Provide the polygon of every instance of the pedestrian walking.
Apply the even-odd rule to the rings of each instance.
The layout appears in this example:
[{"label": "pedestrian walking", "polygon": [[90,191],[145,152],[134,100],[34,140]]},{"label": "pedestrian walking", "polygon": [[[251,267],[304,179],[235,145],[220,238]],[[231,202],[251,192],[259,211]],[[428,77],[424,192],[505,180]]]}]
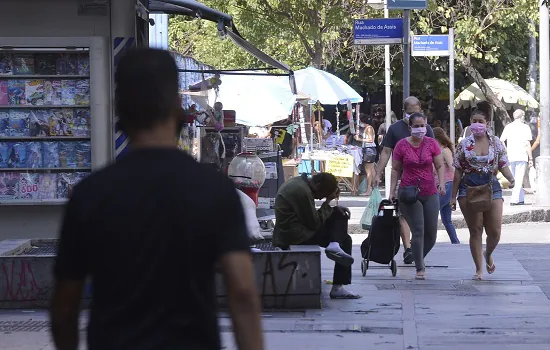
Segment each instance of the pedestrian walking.
[{"label": "pedestrian walking", "polygon": [[[472,112],[470,129],[472,134],[461,141],[456,150],[454,159],[455,175],[453,183],[453,193],[451,197],[451,205],[455,208],[457,195],[459,204],[470,233],[470,249],[475,265],[476,270],[473,280],[481,280],[483,274],[482,263],[485,256],[486,271],[490,274],[495,273],[496,267],[492,255],[497,246],[500,239],[502,222],[503,205],[502,188],[496,176],[500,171],[509,182],[511,187],[514,187],[515,181],[510,169],[506,149],[500,139],[494,136],[487,126],[491,121],[492,110],[490,105],[484,101],[479,103],[477,108]],[[487,235],[485,254],[482,249],[482,235],[484,228]]]},{"label": "pedestrian walking", "polygon": [[363,163],[362,163],[365,173],[367,190],[365,194],[366,196],[370,196],[372,189],[372,185],[375,173],[375,169],[374,168],[376,159],[378,155],[378,151],[376,143],[376,136],[375,131],[372,125],[372,118],[370,118],[365,114],[360,114],[360,123],[358,132],[354,139],[362,147]]},{"label": "pedestrian walking", "polygon": [[[444,162],[445,172],[445,195],[439,197],[440,205],[440,212],[441,220],[448,234],[452,244],[460,244],[452,219],[451,199],[452,193],[452,187],[454,176],[454,172],[455,170],[453,165],[454,159],[454,147],[450,139],[442,128],[437,127],[433,129],[435,138],[439,144]],[[440,183],[437,179],[435,183]],[[433,173],[437,176],[437,172]]]},{"label": "pedestrian walking", "polygon": [[[393,151],[399,141],[411,136],[411,130],[409,124],[410,116],[414,113],[421,113],[422,111],[420,100],[414,96],[410,96],[404,100],[403,106],[404,110],[404,118],[390,125],[382,143],[383,148],[378,162],[376,168],[376,174],[373,182],[373,186],[378,186],[380,182],[381,177]],[[405,264],[413,264],[413,256],[411,246],[411,237],[409,225],[400,212],[401,236],[404,250],[403,255],[403,260]],[[426,136],[434,138],[432,127],[428,125],[426,127]],[[392,196],[389,193],[388,197]]]},{"label": "pedestrian walking", "polygon": [[[87,340],[89,350],[220,349],[221,345],[217,315],[215,272],[217,266],[224,278],[236,341],[240,350],[263,350],[259,299],[254,280],[254,272],[246,223],[239,197],[231,180],[207,166],[197,163],[192,157],[177,149],[177,137],[181,129],[181,104],[176,63],[168,51],[150,49],[135,49],[127,53],[119,62],[115,75],[115,103],[121,127],[131,138],[130,151],[115,163],[93,173],[76,186],[66,208],[54,271],[55,281],[51,310],[51,327],[57,349],[76,350],[79,346],[79,313],[85,282],[89,277],[93,283]],[[224,198],[216,202],[211,198]]]},{"label": "pedestrian walking", "polygon": [[525,193],[523,187],[523,181],[525,174],[533,165],[532,148],[531,149],[532,133],[530,128],[525,122],[525,111],[517,109],[513,114],[514,120],[511,124],[506,125],[500,138],[501,141],[506,143],[506,148],[511,171],[515,179],[519,179],[517,185],[512,189],[512,193],[510,205],[525,205],[524,198]]},{"label": "pedestrian walking", "polygon": [[[425,268],[424,259],[435,244],[437,236],[437,225],[439,210],[439,195],[445,196],[445,171],[443,158],[437,140],[425,136],[427,131],[427,119],[422,113],[413,113],[409,119],[410,130],[411,135],[399,141],[394,149],[393,156],[390,193],[395,193],[398,181],[401,177],[398,194],[399,206],[402,214],[410,226],[412,237],[411,243],[412,253],[416,268],[416,279],[425,279]],[[439,185],[437,185],[433,171],[435,165],[439,180]]]}]

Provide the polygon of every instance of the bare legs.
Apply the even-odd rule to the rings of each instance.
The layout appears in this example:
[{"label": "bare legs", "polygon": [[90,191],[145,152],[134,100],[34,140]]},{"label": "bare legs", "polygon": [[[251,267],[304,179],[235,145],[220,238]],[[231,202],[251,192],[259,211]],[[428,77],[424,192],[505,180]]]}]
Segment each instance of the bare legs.
[{"label": "bare legs", "polygon": [[502,199],[497,199],[493,200],[491,210],[485,213],[471,212],[467,209],[465,197],[459,199],[459,204],[470,233],[470,249],[476,268],[476,273],[473,279],[481,279],[483,274],[483,244],[482,240],[483,228],[485,228],[487,235],[486,244],[487,248],[486,255],[488,268],[493,265],[492,255],[500,239],[501,231],[501,224],[503,207],[503,203]]},{"label": "bare legs", "polygon": [[400,217],[401,233],[401,237],[404,248],[406,249],[411,247],[410,240],[410,228],[407,222],[403,216]]},{"label": "bare legs", "polygon": [[366,195],[369,196],[372,190],[373,178],[374,180],[375,172],[375,164],[373,163],[365,163],[364,167],[365,167],[366,180],[367,182],[366,186],[367,190]]}]

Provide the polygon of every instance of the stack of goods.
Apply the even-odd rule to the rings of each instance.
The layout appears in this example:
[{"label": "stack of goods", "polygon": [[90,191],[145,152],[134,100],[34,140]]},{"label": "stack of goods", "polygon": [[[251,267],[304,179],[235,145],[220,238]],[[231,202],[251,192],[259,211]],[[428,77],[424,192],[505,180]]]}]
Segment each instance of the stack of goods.
[{"label": "stack of goods", "polygon": [[64,173],[28,173],[0,172],[0,200],[29,199],[42,200],[61,199],[68,198],[74,186],[89,174],[84,172]]}]

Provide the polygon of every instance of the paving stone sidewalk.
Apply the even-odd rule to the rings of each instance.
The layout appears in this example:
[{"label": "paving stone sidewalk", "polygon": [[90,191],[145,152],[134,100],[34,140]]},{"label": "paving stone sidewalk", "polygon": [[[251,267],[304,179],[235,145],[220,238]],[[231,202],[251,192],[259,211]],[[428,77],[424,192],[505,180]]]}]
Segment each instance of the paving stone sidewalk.
[{"label": "paving stone sidewalk", "polygon": [[[334,301],[327,298],[330,285],[324,285],[324,306],[322,310],[298,310],[291,312],[264,312],[264,322],[267,350],[317,349],[322,350],[361,350],[373,348],[383,350],[502,350],[548,350],[550,345],[550,246],[549,223],[527,223],[504,226],[501,244],[494,256],[497,268],[496,273],[479,282],[472,282],[473,264],[467,244],[450,245],[444,231],[439,232],[437,245],[427,258],[427,281],[413,281],[414,269],[399,262],[398,275],[393,278],[389,269],[380,266],[368,270],[366,277],[362,277],[359,266],[359,245],[365,235],[354,235],[354,255],[357,259],[353,271],[353,290],[363,294],[363,299]],[[33,312],[13,310],[0,312],[0,349],[21,350],[53,350],[47,329],[46,314],[41,311]],[[232,339],[229,318],[222,313],[220,320],[225,349],[237,349]],[[327,280],[331,279],[332,263],[324,258],[322,275]],[[467,230],[458,230],[459,238],[467,243]]]}]

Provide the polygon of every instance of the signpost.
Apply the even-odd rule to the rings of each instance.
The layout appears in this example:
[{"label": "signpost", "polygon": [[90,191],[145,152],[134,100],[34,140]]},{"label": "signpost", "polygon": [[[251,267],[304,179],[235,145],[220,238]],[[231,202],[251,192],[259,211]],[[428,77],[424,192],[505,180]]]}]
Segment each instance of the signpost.
[{"label": "signpost", "polygon": [[449,127],[451,141],[455,144],[455,123],[454,96],[454,29],[451,28],[448,35],[414,35],[412,38],[412,56],[435,56],[442,57],[449,56],[449,110],[450,114]]},{"label": "signpost", "polygon": [[354,43],[357,45],[367,45],[372,44],[376,45],[383,44],[401,44],[403,41],[403,20],[399,18],[385,18],[383,19],[362,19],[354,21]]},{"label": "signpost", "polygon": [[412,9],[423,9],[427,8],[427,0],[387,0],[387,5],[388,9],[392,10],[397,9],[405,9],[407,10]]}]

